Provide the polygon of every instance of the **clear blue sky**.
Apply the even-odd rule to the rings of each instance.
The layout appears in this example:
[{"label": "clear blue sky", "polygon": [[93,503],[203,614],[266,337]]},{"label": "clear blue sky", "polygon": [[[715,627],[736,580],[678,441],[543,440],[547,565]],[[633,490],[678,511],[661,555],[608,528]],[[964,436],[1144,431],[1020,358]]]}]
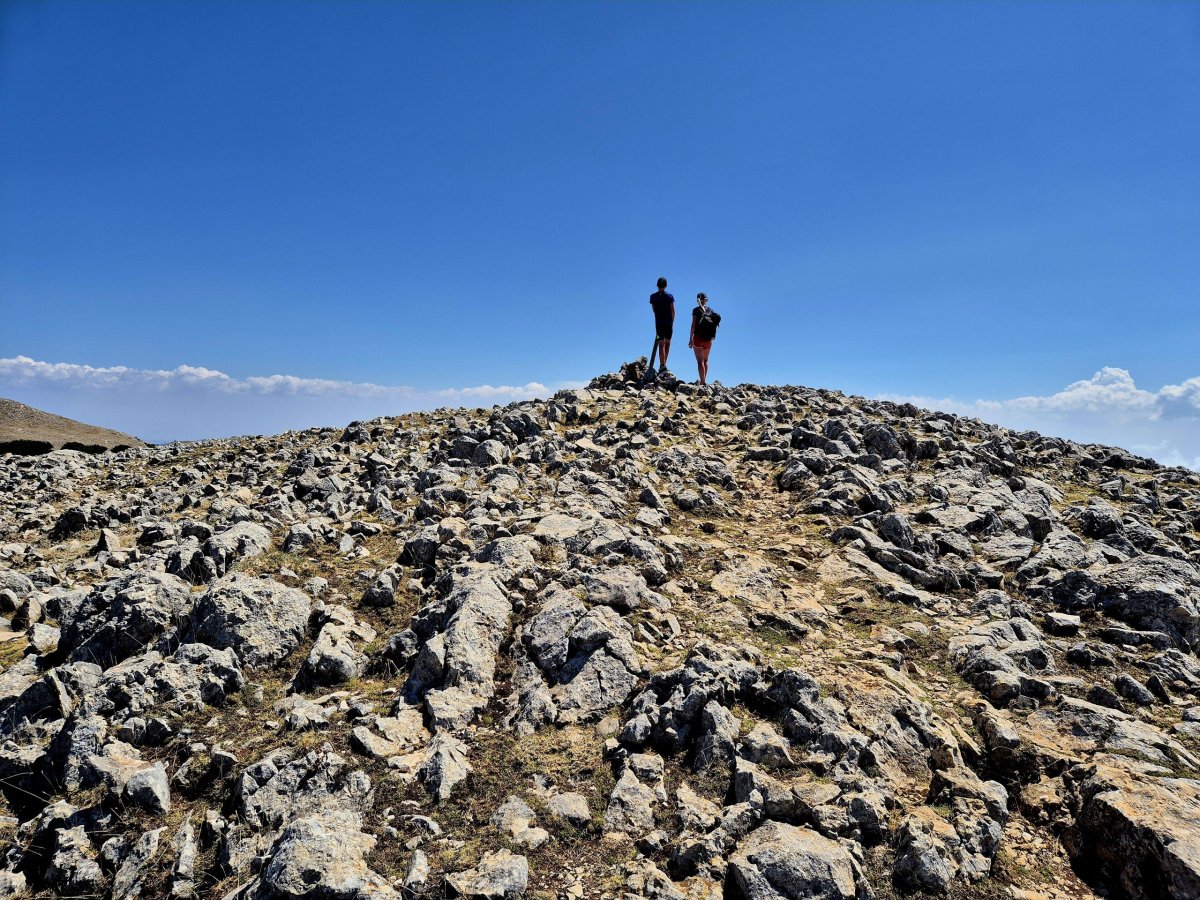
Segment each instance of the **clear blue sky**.
[{"label": "clear blue sky", "polygon": [[[1200,376],[1200,3],[757,3],[9,2],[0,8],[0,358],[151,370],[201,366],[240,379],[274,374],[411,387],[423,397],[441,388],[582,381],[650,348],[648,296],[664,273],[685,314],[699,289],[726,318],[712,357],[714,378],[833,386],[853,393],[996,400],[1054,393],[1109,366],[1127,370],[1145,392]],[[0,374],[0,393],[47,403],[46,385]],[[676,372],[695,371],[682,340],[671,357]],[[121,397],[87,400],[112,421]]]}]

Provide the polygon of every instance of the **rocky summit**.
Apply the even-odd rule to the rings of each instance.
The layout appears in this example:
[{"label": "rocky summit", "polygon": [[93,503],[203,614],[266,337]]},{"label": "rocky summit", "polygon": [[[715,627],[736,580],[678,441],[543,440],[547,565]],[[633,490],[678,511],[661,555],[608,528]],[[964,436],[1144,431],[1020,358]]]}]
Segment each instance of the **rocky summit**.
[{"label": "rocky summit", "polygon": [[666,376],[642,389],[636,363],[578,390],[489,410],[443,410],[294,433],[107,452],[0,457],[0,788],[0,897],[290,898],[515,897],[969,898],[1200,898],[1200,476],[1109,448],[1007,430],[970,419],[801,387],[693,386]]}]

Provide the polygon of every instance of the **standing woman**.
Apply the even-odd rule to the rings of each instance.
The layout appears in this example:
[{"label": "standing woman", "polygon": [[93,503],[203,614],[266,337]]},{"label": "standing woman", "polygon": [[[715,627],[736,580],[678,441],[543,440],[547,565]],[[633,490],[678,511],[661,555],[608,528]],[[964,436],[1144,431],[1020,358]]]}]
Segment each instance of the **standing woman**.
[{"label": "standing woman", "polygon": [[688,346],[694,349],[698,367],[699,383],[703,385],[707,384],[709,354],[721,319],[720,315],[708,306],[708,299],[705,293],[701,292],[697,294],[697,306],[692,312],[691,329]]}]

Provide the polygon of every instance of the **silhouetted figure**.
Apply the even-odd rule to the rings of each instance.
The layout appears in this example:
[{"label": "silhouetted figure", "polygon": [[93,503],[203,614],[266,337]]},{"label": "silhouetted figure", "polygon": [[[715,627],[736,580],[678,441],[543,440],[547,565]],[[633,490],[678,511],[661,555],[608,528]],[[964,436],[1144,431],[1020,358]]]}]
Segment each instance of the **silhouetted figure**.
[{"label": "silhouetted figure", "polygon": [[[649,302],[654,312],[656,333],[656,344],[660,361],[660,371],[666,371],[672,335],[675,312],[674,297],[666,292],[667,280],[664,276],[657,280],[657,292],[651,295]],[[652,367],[655,363],[652,355],[648,365]]]},{"label": "silhouetted figure", "polygon": [[722,317],[708,306],[708,299],[705,293],[701,292],[697,294],[697,306],[692,312],[692,320],[688,346],[694,349],[698,368],[699,384],[706,385],[709,366],[709,356],[715,335]]}]

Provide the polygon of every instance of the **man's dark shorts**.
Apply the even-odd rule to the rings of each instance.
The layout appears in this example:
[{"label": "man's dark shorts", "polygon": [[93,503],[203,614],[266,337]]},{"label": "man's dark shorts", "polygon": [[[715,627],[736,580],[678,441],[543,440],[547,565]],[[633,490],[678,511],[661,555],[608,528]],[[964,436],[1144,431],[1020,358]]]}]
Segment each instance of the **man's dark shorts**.
[{"label": "man's dark shorts", "polygon": [[671,340],[673,333],[673,321],[660,321],[656,323],[656,337],[660,340]]}]

